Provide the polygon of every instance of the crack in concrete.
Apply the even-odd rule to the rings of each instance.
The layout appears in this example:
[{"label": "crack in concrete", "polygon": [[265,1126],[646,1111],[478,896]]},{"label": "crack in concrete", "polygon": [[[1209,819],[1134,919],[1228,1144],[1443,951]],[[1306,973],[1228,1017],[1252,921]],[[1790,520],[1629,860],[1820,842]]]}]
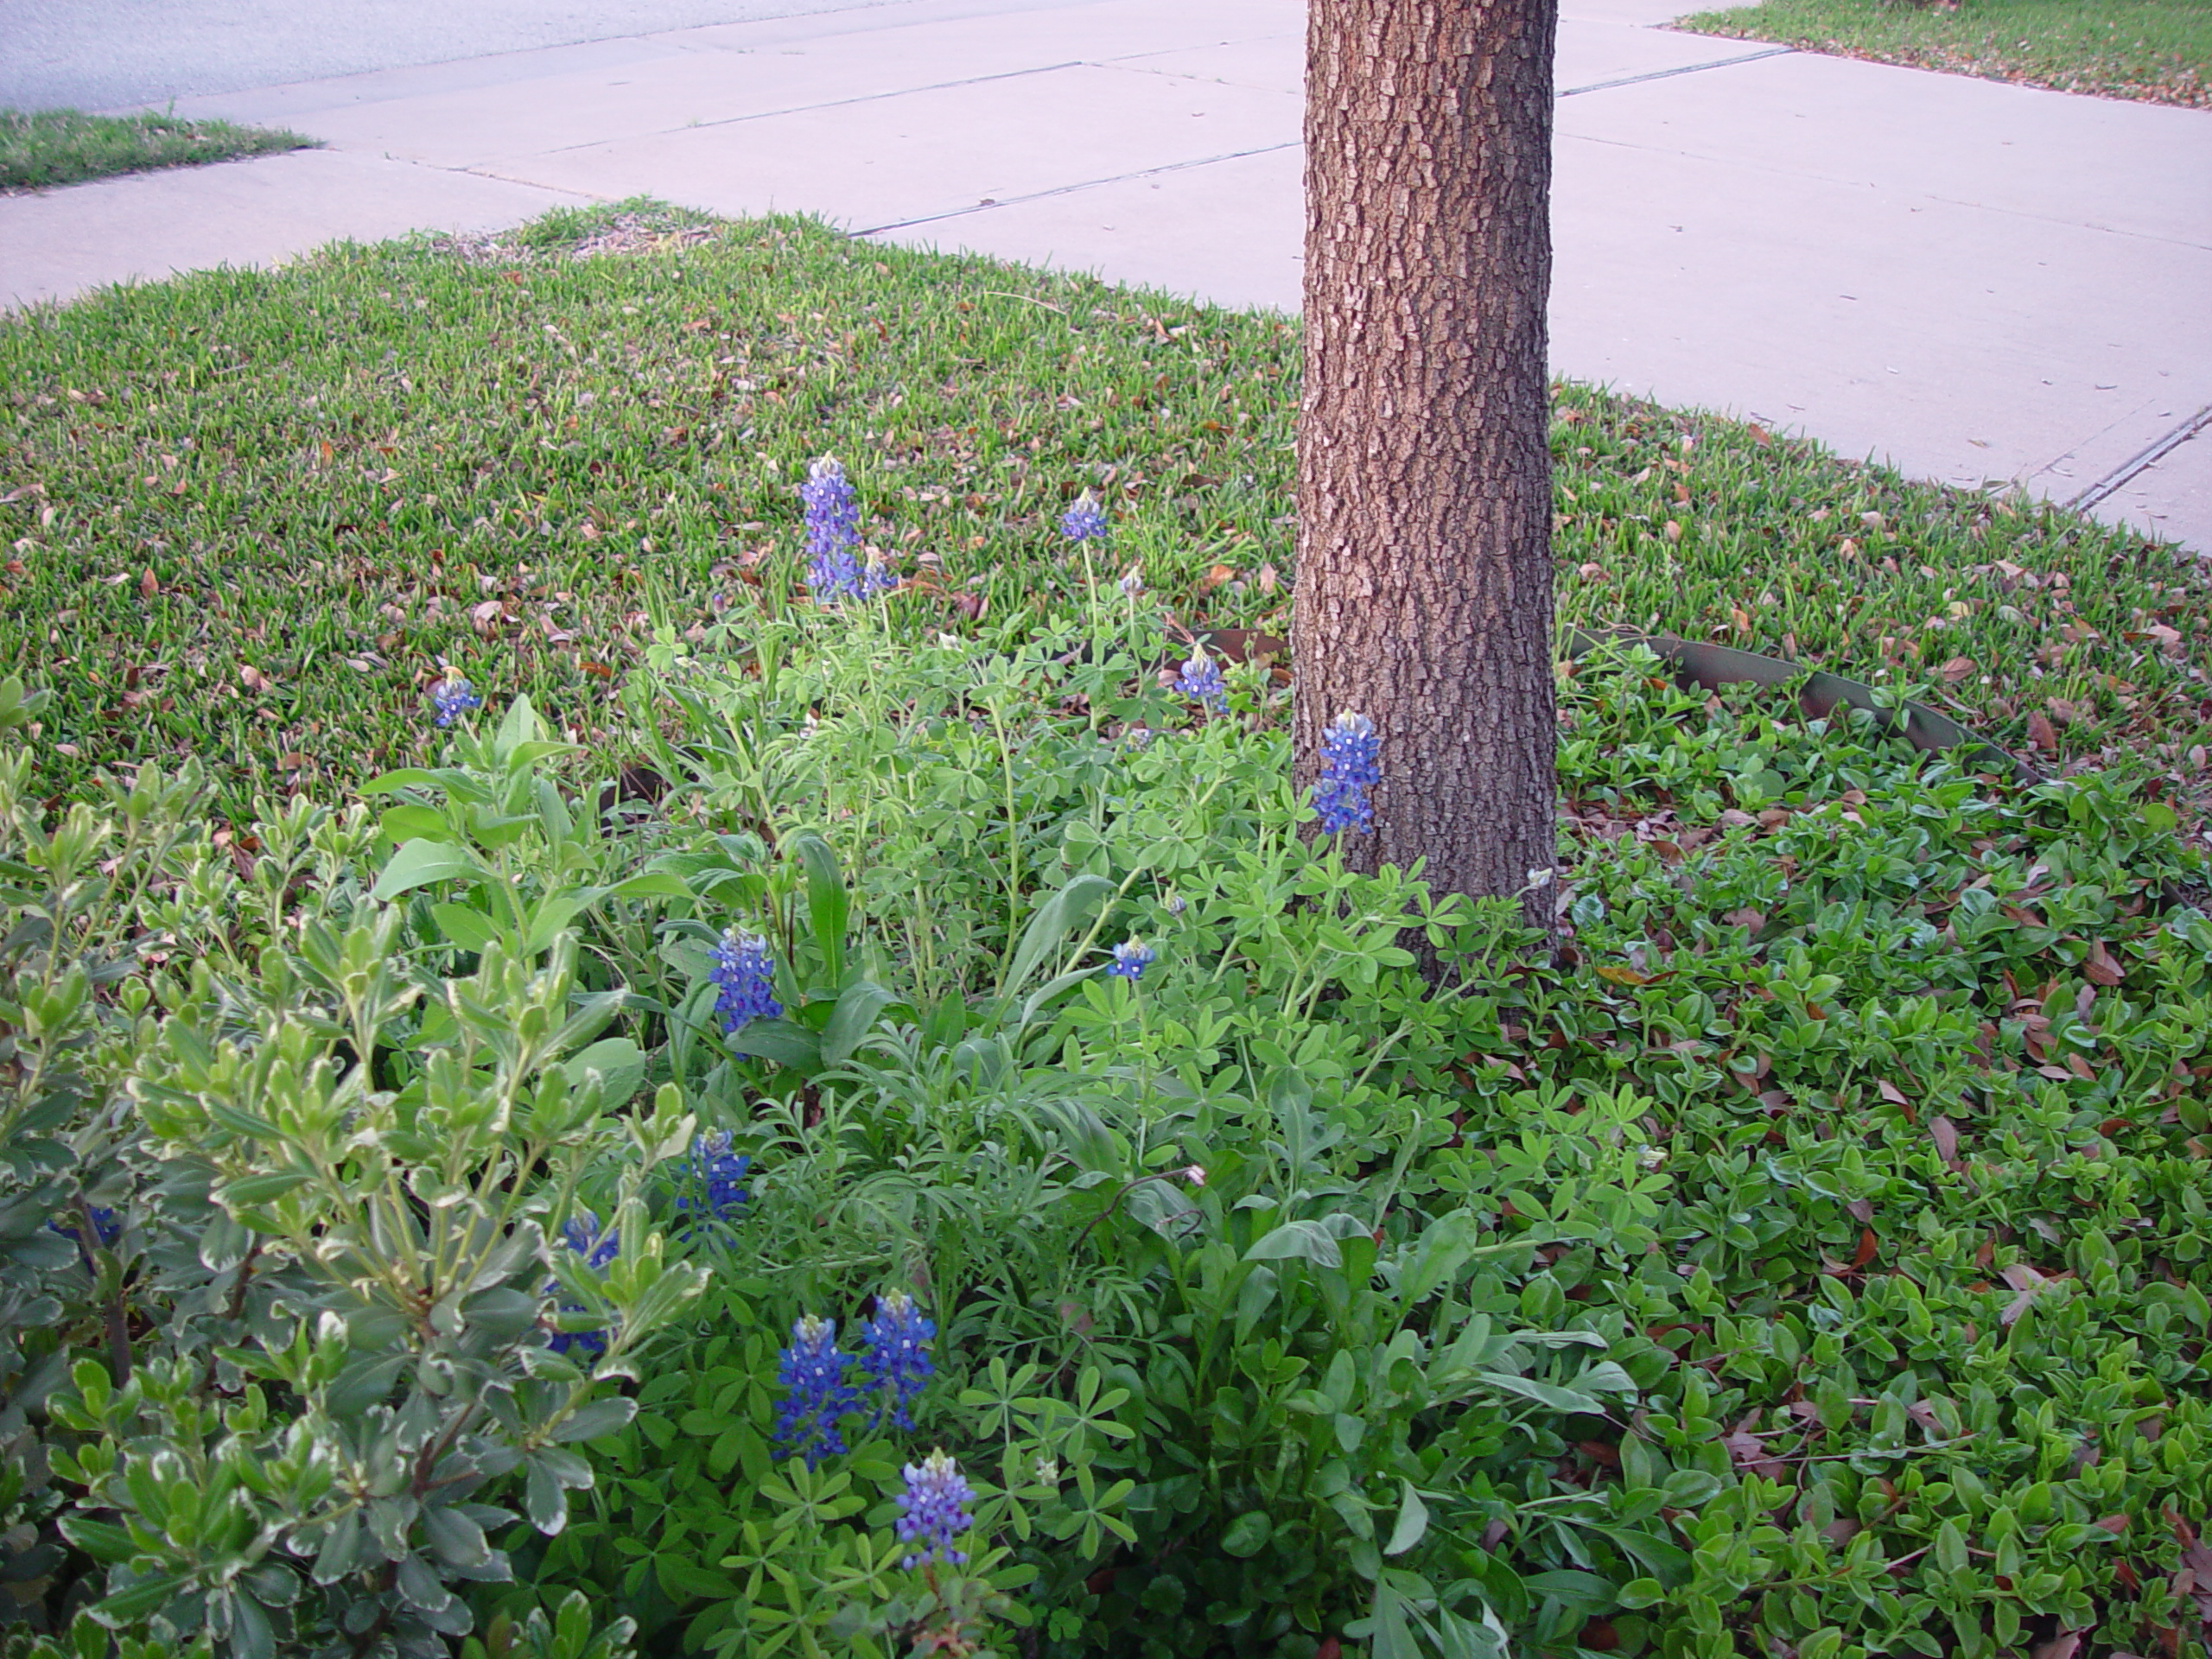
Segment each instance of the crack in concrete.
[{"label": "crack in concrete", "polygon": [[755,111],[709,120],[694,120],[677,127],[650,130],[646,132],[601,137],[532,153],[541,155],[556,155],[642,139],[668,137],[695,130],[704,130],[780,117],[887,101],[915,94],[977,86],[1083,67],[1102,67],[1081,59],[847,98]]},{"label": "crack in concrete", "polygon": [[1555,95],[1561,99],[1640,84],[1768,59],[1775,56],[1792,54],[1796,49],[1783,45],[1713,61],[1639,73],[1560,91]]},{"label": "crack in concrete", "polygon": [[854,231],[852,236],[866,237],[1070,194],[1104,186],[1162,175],[1237,159],[1302,148],[1302,139],[1160,165],[1116,175],[1072,183],[977,204],[974,206],[925,214]]}]

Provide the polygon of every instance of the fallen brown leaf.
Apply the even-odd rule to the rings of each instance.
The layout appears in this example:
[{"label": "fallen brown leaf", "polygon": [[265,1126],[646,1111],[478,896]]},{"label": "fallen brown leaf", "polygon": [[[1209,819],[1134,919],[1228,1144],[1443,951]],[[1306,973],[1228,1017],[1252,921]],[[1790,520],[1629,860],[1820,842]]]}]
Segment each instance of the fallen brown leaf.
[{"label": "fallen brown leaf", "polygon": [[2124,977],[2124,971],[2113,962],[2102,941],[2092,941],[2088,953],[2083,965],[2084,976],[2094,985],[2108,988],[2120,985]]}]

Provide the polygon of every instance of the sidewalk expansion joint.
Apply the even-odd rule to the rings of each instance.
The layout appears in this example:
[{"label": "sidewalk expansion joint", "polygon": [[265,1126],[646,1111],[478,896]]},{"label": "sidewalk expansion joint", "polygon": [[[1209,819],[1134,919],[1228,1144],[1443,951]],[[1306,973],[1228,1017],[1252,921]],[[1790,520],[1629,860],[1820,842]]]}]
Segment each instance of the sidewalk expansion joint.
[{"label": "sidewalk expansion joint", "polygon": [[1791,54],[1796,49],[1783,45],[1722,60],[1627,76],[1560,91],[1556,96],[1565,98],[1623,87],[1752,62],[1780,55]]},{"label": "sidewalk expansion joint", "polygon": [[2212,428],[2212,405],[2207,405],[2063,504],[2069,510],[2086,512],[2110,498],[2137,476],[2208,428]]},{"label": "sidewalk expansion joint", "polygon": [[849,233],[857,238],[1075,194],[1102,187],[1162,175],[1238,159],[1299,149],[1303,140],[1290,141],[1166,164],[1120,175],[1081,181],[859,229]]},{"label": "sidewalk expansion joint", "polygon": [[548,156],[632,141],[639,137],[670,137],[692,131],[893,99],[925,92],[957,89],[1078,67],[1095,67],[1087,60],[1078,59],[880,92],[747,113],[710,120],[696,120],[677,127],[658,129],[645,134],[596,138],[540,152]]}]

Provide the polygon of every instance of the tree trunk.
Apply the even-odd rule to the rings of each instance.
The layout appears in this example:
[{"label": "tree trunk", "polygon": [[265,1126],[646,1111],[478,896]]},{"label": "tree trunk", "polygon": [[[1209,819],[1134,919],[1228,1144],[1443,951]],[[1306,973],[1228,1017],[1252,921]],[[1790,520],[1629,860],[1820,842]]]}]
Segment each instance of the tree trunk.
[{"label": "tree trunk", "polygon": [[[1343,837],[1356,868],[1424,859],[1433,891],[1513,895],[1554,865],[1554,721],[1546,306],[1550,271],[1548,203],[1556,0],[1309,0],[1303,395],[1299,435],[1299,537],[1293,644],[1298,777],[1303,788],[1319,776],[1323,728],[1343,709],[1371,718],[1382,741],[1373,835]],[[1528,893],[1532,918],[1551,919],[1548,887]]]}]

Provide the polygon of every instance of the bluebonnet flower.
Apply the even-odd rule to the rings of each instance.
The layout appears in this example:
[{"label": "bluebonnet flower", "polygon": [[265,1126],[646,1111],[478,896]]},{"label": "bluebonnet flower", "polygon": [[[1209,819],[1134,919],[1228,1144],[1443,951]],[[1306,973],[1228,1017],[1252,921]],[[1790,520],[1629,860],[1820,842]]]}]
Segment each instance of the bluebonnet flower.
[{"label": "bluebonnet flower", "polygon": [[1104,539],[1108,533],[1107,521],[1102,508],[1087,489],[1064,513],[1059,526],[1063,537],[1077,543]]},{"label": "bluebonnet flower", "polygon": [[1372,811],[1367,791],[1380,781],[1378,739],[1370,719],[1345,710],[1324,730],[1321,745],[1323,765],[1320,779],[1313,789],[1313,801],[1319,817],[1319,832],[1325,836],[1342,832],[1365,833],[1372,827]]},{"label": "bluebonnet flower", "polygon": [[726,1129],[697,1135],[690,1156],[677,1162],[674,1172],[679,1188],[675,1207],[680,1211],[710,1221],[725,1221],[747,1199],[742,1183],[750,1164],[748,1157],[731,1152],[731,1134]]},{"label": "bluebonnet flower", "polygon": [[715,1009],[727,1035],[734,1034],[754,1019],[772,1019],[781,1015],[784,1007],[773,995],[774,968],[764,938],[732,926],[714,950],[710,978],[719,991]]},{"label": "bluebonnet flower", "polygon": [[1120,578],[1116,586],[1124,597],[1133,601],[1141,597],[1145,590],[1145,584],[1140,570],[1134,566]]},{"label": "bluebonnet flower", "polygon": [[1183,664],[1172,688],[1180,694],[1201,703],[1204,707],[1217,714],[1227,711],[1227,689],[1219,668],[1206,654],[1202,646],[1194,646],[1192,657]]},{"label": "bluebonnet flower", "polygon": [[932,1452],[921,1464],[904,1466],[906,1490],[896,1500],[901,1516],[896,1525],[897,1536],[904,1542],[919,1547],[904,1558],[903,1566],[910,1569],[932,1560],[956,1565],[966,1561],[966,1554],[954,1547],[954,1541],[974,1524],[966,1506],[975,1497],[953,1459],[940,1448]]},{"label": "bluebonnet flower", "polygon": [[1114,948],[1113,961],[1107,969],[1109,976],[1124,978],[1135,984],[1145,970],[1156,958],[1156,953],[1136,938],[1132,938]]},{"label": "bluebonnet flower", "polygon": [[436,723],[440,728],[449,728],[461,715],[482,707],[483,700],[459,670],[449,666],[431,693]]},{"label": "bluebonnet flower", "polygon": [[839,462],[825,455],[810,464],[807,480],[800,488],[809,562],[807,582],[817,601],[829,602],[854,595],[859,589],[862,574],[854,550],[858,542],[859,508],[857,498]]},{"label": "bluebonnet flower", "polygon": [[847,1449],[838,1423],[858,1407],[857,1396],[844,1379],[853,1357],[836,1349],[835,1323],[806,1314],[792,1325],[792,1345],[780,1351],[779,1377],[788,1394],[779,1408],[775,1435],[780,1456],[798,1452],[812,1469],[825,1457]]},{"label": "bluebonnet flower", "polygon": [[908,1408],[934,1370],[928,1349],[937,1332],[933,1322],[921,1315],[912,1296],[895,1291],[878,1295],[876,1317],[862,1325],[861,1366],[873,1389],[884,1395],[871,1429],[888,1408],[895,1427],[909,1431],[914,1427]]},{"label": "bluebonnet flower", "polygon": [[[583,1258],[585,1266],[595,1271],[601,1270],[620,1254],[620,1236],[611,1225],[602,1235],[595,1212],[582,1209],[562,1226],[563,1245]],[[556,1332],[547,1345],[556,1353],[579,1353],[594,1358],[605,1352],[607,1346],[607,1332],[602,1329],[578,1332]],[[582,1303],[563,1302],[558,1311],[564,1313],[586,1312]],[[547,1294],[556,1294],[559,1287],[557,1280],[547,1285]]]}]

